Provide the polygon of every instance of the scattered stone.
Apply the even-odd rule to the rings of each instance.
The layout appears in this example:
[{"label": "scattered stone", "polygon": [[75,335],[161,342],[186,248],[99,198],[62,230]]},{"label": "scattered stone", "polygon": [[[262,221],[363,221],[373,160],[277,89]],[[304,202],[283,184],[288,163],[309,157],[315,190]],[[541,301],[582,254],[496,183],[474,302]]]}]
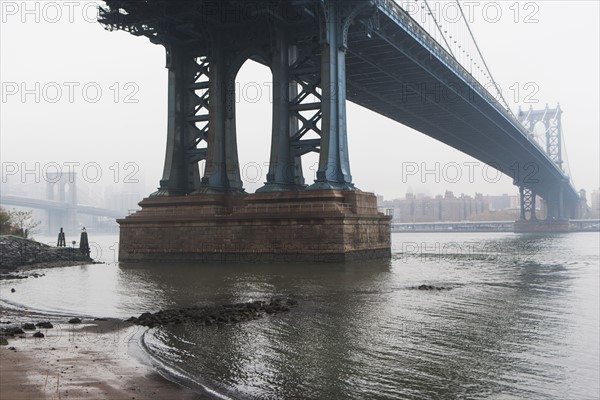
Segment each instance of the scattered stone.
[{"label": "scattered stone", "polygon": [[8,345],[8,341],[7,340],[5,337],[0,337],[0,345]]},{"label": "scattered stone", "polygon": [[32,336],[36,338],[44,338],[45,335],[40,331],[36,331],[38,332],[35,332]]},{"label": "scattered stone", "polygon": [[83,321],[79,318],[76,317],[71,319],[68,322],[68,323],[73,324],[78,324],[82,322]]},{"label": "scattered stone", "polygon": [[451,288],[449,287],[439,286],[439,287],[431,285],[427,285],[423,284],[417,287],[413,287],[412,289],[425,290],[451,290]]},{"label": "scattered stone", "polygon": [[8,350],[16,351],[17,349],[13,346],[9,347],[8,346]]},{"label": "scattered stone", "polygon": [[26,323],[22,325],[22,329],[27,330],[34,330],[36,329],[34,324],[32,323]]},{"label": "scattered stone", "polygon": [[8,273],[7,273],[3,271],[1,272],[0,273],[0,280],[10,280],[25,279],[29,276],[25,275],[20,275]]},{"label": "scattered stone", "polygon": [[108,321],[108,319],[106,318],[95,318],[94,321]]},{"label": "scattered stone", "polygon": [[5,335],[9,336],[13,336],[26,333],[19,327],[15,327],[17,326],[13,327],[10,327],[0,330],[0,333],[2,333]]},{"label": "scattered stone", "polygon": [[262,317],[266,314],[272,315],[277,313],[290,311],[290,307],[297,306],[297,301],[293,299],[273,298],[269,302],[259,301],[221,305],[215,306],[193,307],[178,309],[162,310],[153,314],[147,312],[142,314],[138,317],[131,317],[126,321],[141,325],[147,326],[151,328],[156,326],[187,323],[193,323],[206,326],[238,323],[257,319]]},{"label": "scattered stone", "polygon": [[35,325],[39,328],[48,329],[52,329],[53,327],[53,325],[49,322],[40,322]]}]

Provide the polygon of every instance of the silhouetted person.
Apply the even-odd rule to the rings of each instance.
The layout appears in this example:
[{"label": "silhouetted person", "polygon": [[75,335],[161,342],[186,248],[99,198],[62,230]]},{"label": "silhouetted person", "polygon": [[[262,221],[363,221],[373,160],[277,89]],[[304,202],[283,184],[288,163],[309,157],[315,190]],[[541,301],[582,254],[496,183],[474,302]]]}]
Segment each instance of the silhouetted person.
[{"label": "silhouetted person", "polygon": [[57,247],[66,247],[66,244],[65,235],[63,231],[63,230],[62,226],[58,235]]},{"label": "silhouetted person", "polygon": [[87,233],[85,227],[82,228],[82,229],[79,248],[81,253],[87,257],[91,256],[90,255],[90,248],[89,246]]}]

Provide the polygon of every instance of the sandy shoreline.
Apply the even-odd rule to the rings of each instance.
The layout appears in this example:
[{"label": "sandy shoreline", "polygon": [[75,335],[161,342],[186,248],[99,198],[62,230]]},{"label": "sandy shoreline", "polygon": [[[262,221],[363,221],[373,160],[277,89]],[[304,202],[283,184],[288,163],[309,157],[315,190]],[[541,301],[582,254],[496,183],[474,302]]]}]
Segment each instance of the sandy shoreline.
[{"label": "sandy shoreline", "polygon": [[105,321],[84,320],[82,324],[54,324],[54,329],[40,329],[45,338],[32,338],[33,331],[26,331],[26,335],[18,335],[13,338],[8,337],[9,345],[0,347],[0,400],[45,399],[200,399],[204,397],[164,378],[150,365],[149,361],[143,361],[138,343],[139,337],[144,328],[117,320]]}]

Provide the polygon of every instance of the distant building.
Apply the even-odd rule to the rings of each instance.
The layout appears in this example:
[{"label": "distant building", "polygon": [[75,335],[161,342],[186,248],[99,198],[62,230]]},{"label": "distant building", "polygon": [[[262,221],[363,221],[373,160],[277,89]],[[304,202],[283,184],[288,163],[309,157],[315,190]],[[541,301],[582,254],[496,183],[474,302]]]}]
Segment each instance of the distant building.
[{"label": "distant building", "polygon": [[514,208],[516,208],[518,201],[517,196],[510,196],[506,193],[499,196],[485,196],[485,198],[488,202],[490,206],[490,211],[504,210]]},{"label": "distant building", "polygon": [[393,216],[393,221],[402,223],[413,222],[464,221],[475,215],[488,212],[489,210],[489,204],[482,194],[477,193],[474,197],[462,194],[457,198],[452,191],[447,191],[443,196],[439,195],[434,198],[420,194],[407,193],[406,199],[397,199],[390,201],[385,201],[382,208],[386,210],[386,214]]},{"label": "distant building", "polygon": [[104,192],[105,207],[109,209],[122,212],[124,216],[129,214],[130,211],[139,209],[138,204],[143,198],[142,194],[138,193],[136,185],[123,185],[119,186],[115,185],[106,188]]},{"label": "distant building", "polygon": [[600,188],[598,189],[593,191],[591,195],[591,210],[592,218],[600,218]]}]

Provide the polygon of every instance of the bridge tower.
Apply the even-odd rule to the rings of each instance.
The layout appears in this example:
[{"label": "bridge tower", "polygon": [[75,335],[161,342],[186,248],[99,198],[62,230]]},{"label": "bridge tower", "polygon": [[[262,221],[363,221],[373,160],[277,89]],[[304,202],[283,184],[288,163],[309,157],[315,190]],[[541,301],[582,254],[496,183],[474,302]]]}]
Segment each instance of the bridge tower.
[{"label": "bridge tower", "polygon": [[[564,199],[564,192],[569,183],[568,179],[564,179],[560,184],[548,188],[540,193],[535,193],[523,183],[519,185],[521,204],[521,213],[517,230],[548,230],[555,231],[568,230],[568,219],[577,217],[580,203],[568,204]],[[531,140],[540,144],[536,135],[536,128],[541,124],[543,128],[542,144],[548,157],[564,172],[562,153],[562,111],[559,104],[554,108],[549,108],[547,104],[543,110],[535,110],[531,107],[526,111],[519,109],[518,118],[528,132]],[[535,214],[535,200],[537,196],[542,198],[545,217],[545,221],[539,221]],[[523,222],[530,222],[530,224],[523,224]]]},{"label": "bridge tower", "polygon": [[48,220],[48,227],[49,233],[55,233],[59,231],[61,227],[67,232],[73,233],[77,228],[77,184],[76,173],[72,172],[59,172],[48,172],[45,177],[46,183],[46,200],[62,202],[67,204],[67,208],[63,210],[53,210],[49,209],[47,212]]},{"label": "bridge tower", "polygon": [[542,123],[544,128],[545,146],[545,150],[551,160],[563,170],[562,147],[562,123],[561,121],[562,111],[558,103],[556,108],[550,109],[547,104],[544,110],[535,110],[531,107],[525,112],[520,109],[518,115],[519,119],[534,140],[535,133],[535,129],[538,123]]},{"label": "bridge tower", "polygon": [[[109,30],[121,29],[136,35],[143,35],[165,47],[168,73],[168,119],[165,163],[158,190],[140,203],[142,210],[121,220],[120,259],[209,259],[238,256],[242,259],[280,258],[336,260],[390,255],[390,218],[378,213],[375,195],[356,190],[351,177],[346,125],[346,54],[350,29],[356,22],[375,19],[376,7],[371,1],[314,0],[297,2],[244,2],[227,1],[173,2],[168,5],[130,0],[106,0],[107,7],[100,10],[100,22]],[[254,194],[245,193],[240,173],[236,136],[235,79],[240,68],[249,58],[270,67],[273,77],[271,147],[267,182]],[[318,152],[319,162],[315,182],[307,186],[302,173],[301,157],[310,152]],[[203,172],[199,167],[199,161],[205,161]],[[364,36],[369,32],[355,32]]]}]

